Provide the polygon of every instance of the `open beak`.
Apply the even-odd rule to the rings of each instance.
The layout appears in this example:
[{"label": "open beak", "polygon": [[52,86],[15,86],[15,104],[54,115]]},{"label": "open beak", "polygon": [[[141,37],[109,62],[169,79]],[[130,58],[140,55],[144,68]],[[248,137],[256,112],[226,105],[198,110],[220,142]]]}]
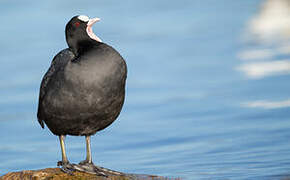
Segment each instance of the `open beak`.
[{"label": "open beak", "polygon": [[98,17],[90,19],[89,20],[87,24],[89,26],[91,26],[95,23],[101,20],[99,19],[101,18],[96,18]]},{"label": "open beak", "polygon": [[102,42],[102,40],[94,34],[93,30],[92,29],[93,24],[94,24],[99,21],[100,21],[100,18],[92,18],[91,20],[90,18],[87,24],[87,28],[86,29],[87,33],[91,39],[93,39],[99,42]]}]

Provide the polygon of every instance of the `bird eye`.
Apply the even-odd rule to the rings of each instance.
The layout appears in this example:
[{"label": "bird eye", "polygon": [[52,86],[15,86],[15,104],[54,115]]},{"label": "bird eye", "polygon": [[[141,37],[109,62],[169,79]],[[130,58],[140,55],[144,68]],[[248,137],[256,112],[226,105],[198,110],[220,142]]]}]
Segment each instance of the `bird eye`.
[{"label": "bird eye", "polygon": [[75,27],[79,27],[80,23],[81,22],[75,22],[74,25]]}]

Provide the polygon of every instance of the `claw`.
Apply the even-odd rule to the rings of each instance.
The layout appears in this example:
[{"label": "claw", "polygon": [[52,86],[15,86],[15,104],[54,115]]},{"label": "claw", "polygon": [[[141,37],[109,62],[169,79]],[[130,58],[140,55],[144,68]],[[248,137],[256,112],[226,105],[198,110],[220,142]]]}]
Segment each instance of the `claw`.
[{"label": "claw", "polygon": [[78,169],[79,171],[88,172],[86,173],[97,174],[95,175],[107,177],[110,175],[119,175],[117,176],[123,175],[122,173],[108,169],[94,165],[93,163],[88,163],[87,161],[84,161],[80,162],[77,166],[81,169]]},{"label": "claw", "polygon": [[97,167],[92,163],[88,163],[84,161],[80,162],[77,166],[77,164],[75,165],[75,169],[79,171],[88,173],[97,175],[98,176],[102,176],[107,177],[109,176],[105,173],[95,168]]},{"label": "claw", "polygon": [[115,175],[120,176],[124,175],[123,173],[115,171],[102,167],[97,166],[92,163],[90,163],[85,160],[86,161],[83,161],[78,164],[71,164],[68,162],[59,161],[57,164],[57,166],[61,166],[61,170],[66,173],[70,175],[73,175],[73,172],[77,171],[84,172],[97,175],[98,176],[102,176],[107,177],[111,175]]},{"label": "claw", "polygon": [[89,161],[87,160],[83,160],[85,161],[82,161],[78,164],[81,165],[86,165],[90,164],[91,165],[92,164],[93,166],[93,163],[89,163]]},{"label": "claw", "polygon": [[100,171],[107,174],[115,175],[120,176],[125,175],[123,173],[109,169],[103,167],[97,166],[95,166],[95,170]]},{"label": "claw", "polygon": [[73,172],[77,171],[76,170],[74,166],[74,164],[70,164],[69,162],[58,161],[57,164],[57,166],[61,166],[61,170],[66,173],[70,175],[73,175]]},{"label": "claw", "polygon": [[61,169],[63,172],[68,174],[72,176],[75,175],[72,173],[76,171],[73,169],[68,168],[64,167],[61,167]]},{"label": "claw", "polygon": [[57,166],[63,166],[61,165],[66,164],[61,161],[58,161],[57,164]]}]

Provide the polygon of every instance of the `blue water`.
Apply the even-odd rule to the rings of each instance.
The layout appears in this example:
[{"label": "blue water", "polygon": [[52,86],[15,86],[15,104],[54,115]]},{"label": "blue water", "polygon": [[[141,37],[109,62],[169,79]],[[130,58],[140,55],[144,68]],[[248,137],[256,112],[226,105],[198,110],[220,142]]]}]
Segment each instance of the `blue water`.
[{"label": "blue water", "polygon": [[[0,175],[12,171],[27,169],[37,169],[56,166],[56,162],[61,159],[58,138],[52,135],[47,128],[41,129],[36,117],[39,87],[42,78],[55,54],[66,47],[64,36],[64,28],[67,21],[76,14],[85,14],[91,17],[100,17],[101,21],[94,25],[94,32],[105,42],[116,48],[127,61],[128,69],[127,91],[125,105],[119,118],[109,127],[93,136],[92,141],[93,161],[98,165],[120,171],[134,173],[151,174],[188,179],[278,179],[286,177],[290,174],[290,107],[269,108],[246,106],[244,103],[261,100],[272,100],[281,101],[290,99],[290,75],[285,74],[255,79],[247,78],[245,74],[236,69],[243,63],[236,55],[250,45],[241,40],[250,19],[258,13],[262,0],[223,0],[217,1],[205,0],[201,1],[195,0],[167,1],[163,0],[131,1],[127,0],[119,1],[108,0],[104,1],[34,1],[30,0],[18,2],[3,0],[0,4],[1,21],[0,26],[0,132]],[[85,142],[83,137],[69,137],[66,142],[69,160],[76,163],[85,158]]]}]

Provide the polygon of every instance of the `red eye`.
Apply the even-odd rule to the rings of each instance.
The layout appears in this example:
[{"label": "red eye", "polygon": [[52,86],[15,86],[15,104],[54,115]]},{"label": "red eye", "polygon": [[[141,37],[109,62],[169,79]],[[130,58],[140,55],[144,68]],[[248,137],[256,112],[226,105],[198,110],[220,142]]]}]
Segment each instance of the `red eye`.
[{"label": "red eye", "polygon": [[79,27],[80,23],[81,22],[76,22],[74,23],[75,27]]}]

